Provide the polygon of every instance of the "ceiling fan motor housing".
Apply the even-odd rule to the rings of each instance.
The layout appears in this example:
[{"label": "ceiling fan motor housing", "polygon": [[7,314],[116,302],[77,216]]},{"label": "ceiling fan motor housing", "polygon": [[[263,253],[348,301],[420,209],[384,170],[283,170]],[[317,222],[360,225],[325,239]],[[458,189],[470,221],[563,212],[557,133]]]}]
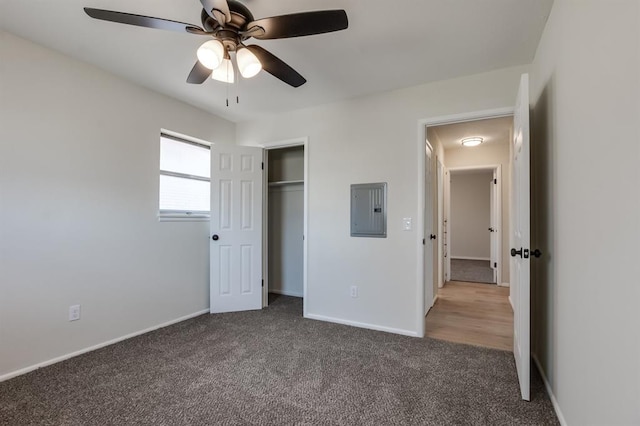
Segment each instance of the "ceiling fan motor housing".
[{"label": "ceiling fan motor housing", "polygon": [[213,18],[203,9],[201,13],[201,19],[203,27],[206,31],[215,33],[215,38],[221,41],[227,51],[236,51],[239,44],[249,37],[243,37],[240,33],[245,27],[247,23],[254,21],[254,17],[247,7],[235,0],[228,0],[228,4],[232,19],[223,26]]}]

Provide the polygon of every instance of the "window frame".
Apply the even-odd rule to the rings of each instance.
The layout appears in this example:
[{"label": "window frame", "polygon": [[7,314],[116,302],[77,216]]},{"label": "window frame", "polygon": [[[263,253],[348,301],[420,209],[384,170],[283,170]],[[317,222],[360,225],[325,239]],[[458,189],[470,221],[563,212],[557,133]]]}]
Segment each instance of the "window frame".
[{"label": "window frame", "polygon": [[[160,186],[158,186],[158,220],[161,221],[210,221],[210,210],[205,211],[173,210],[164,210],[159,208],[160,194]],[[164,138],[173,140],[177,142],[193,145],[201,148],[205,148],[210,152],[213,143],[165,129],[161,129],[160,134],[160,141]],[[211,179],[205,177],[170,171],[166,171],[159,168],[158,178],[161,176],[167,176],[202,181],[210,183]],[[159,154],[162,155],[160,148]],[[160,184],[158,179],[158,185]]]}]

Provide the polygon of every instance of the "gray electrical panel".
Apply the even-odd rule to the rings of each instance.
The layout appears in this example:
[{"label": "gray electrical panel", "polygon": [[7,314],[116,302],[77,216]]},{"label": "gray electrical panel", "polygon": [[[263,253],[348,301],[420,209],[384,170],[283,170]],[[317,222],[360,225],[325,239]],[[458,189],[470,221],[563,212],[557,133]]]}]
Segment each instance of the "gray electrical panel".
[{"label": "gray electrical panel", "polygon": [[386,238],[386,218],[387,214],[386,202],[387,182],[382,183],[356,184],[351,184],[351,237],[371,237]]}]

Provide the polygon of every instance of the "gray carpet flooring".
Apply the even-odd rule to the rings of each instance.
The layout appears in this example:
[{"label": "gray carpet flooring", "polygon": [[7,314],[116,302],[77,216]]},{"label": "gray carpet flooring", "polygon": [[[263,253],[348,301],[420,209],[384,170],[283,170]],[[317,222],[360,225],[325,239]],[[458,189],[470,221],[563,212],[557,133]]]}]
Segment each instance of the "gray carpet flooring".
[{"label": "gray carpet flooring", "polygon": [[451,259],[451,274],[450,281],[461,281],[494,284],[493,272],[490,266],[490,261],[459,259]]},{"label": "gray carpet flooring", "polygon": [[200,316],[0,383],[0,425],[187,425],[317,424],[330,425],[554,425],[558,423],[539,377],[533,373],[532,402],[520,401],[512,354],[507,352],[426,339],[412,338],[301,318],[301,299],[278,296],[267,310]]}]

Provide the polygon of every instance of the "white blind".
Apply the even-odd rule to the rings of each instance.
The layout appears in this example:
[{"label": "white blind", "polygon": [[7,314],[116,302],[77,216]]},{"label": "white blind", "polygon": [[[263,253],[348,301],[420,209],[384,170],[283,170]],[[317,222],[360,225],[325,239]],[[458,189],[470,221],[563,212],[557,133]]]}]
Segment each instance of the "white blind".
[{"label": "white blind", "polygon": [[160,170],[179,173],[183,174],[210,178],[210,150],[206,147],[197,145],[168,138],[162,135],[161,140]]},{"label": "white blind", "polygon": [[160,175],[159,208],[161,213],[173,212],[192,213],[208,213],[210,209],[210,150],[204,146],[200,146],[187,142],[182,142],[161,134],[160,155]]}]

